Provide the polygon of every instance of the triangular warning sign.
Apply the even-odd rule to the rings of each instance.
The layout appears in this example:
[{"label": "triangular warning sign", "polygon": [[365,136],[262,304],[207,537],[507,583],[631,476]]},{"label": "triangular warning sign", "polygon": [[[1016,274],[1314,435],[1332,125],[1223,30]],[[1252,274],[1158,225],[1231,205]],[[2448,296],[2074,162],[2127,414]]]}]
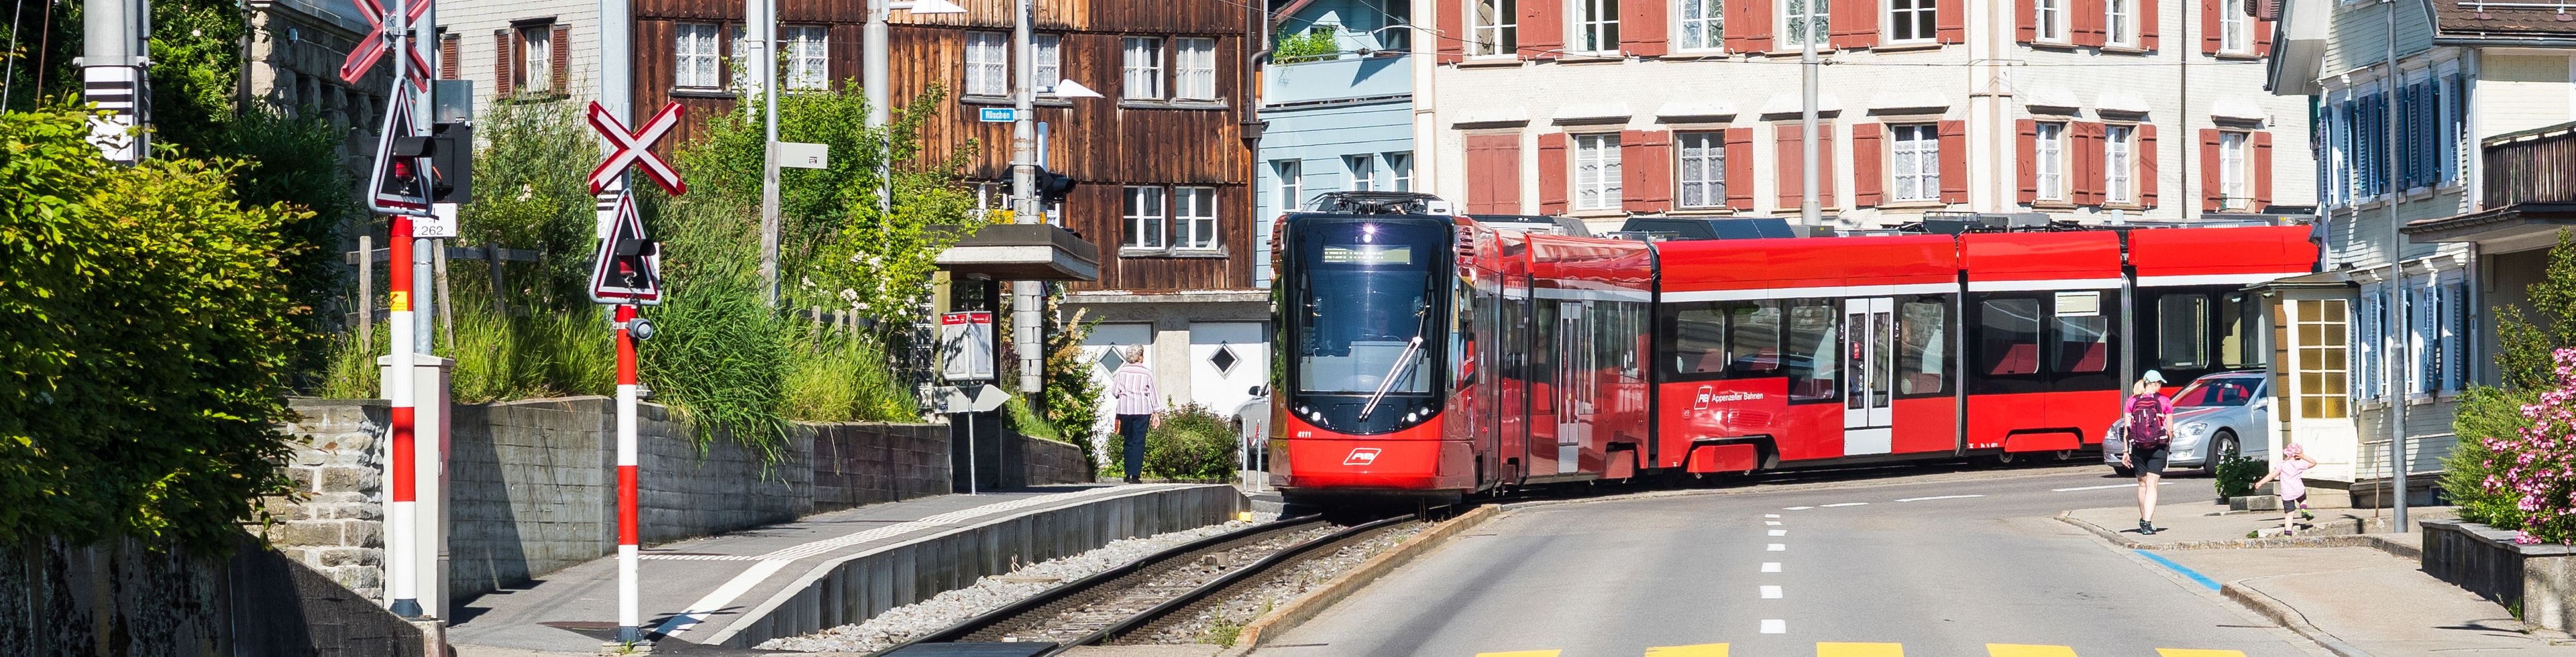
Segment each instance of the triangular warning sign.
[{"label": "triangular warning sign", "polygon": [[375,163],[368,185],[367,204],[372,211],[385,214],[424,214],[431,208],[431,161],[426,155],[427,137],[416,131],[412,115],[412,93],[398,88],[389,104],[375,154]]},{"label": "triangular warning sign", "polygon": [[658,305],[661,295],[658,273],[659,258],[658,245],[647,237],[631,193],[619,193],[615,219],[607,236],[602,239],[595,258],[594,273],[591,280],[591,295],[596,303]]}]

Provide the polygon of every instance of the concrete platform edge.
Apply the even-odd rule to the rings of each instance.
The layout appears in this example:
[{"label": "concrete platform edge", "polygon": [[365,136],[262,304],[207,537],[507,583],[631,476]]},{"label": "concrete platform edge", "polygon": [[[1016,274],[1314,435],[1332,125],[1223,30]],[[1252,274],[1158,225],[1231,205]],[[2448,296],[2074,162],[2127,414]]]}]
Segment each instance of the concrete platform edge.
[{"label": "concrete platform edge", "polygon": [[2241,582],[2224,584],[2219,593],[2224,597],[2315,642],[2328,651],[2342,657],[2372,657],[2368,653],[2309,623],[2301,613],[2284,603]]},{"label": "concrete platform edge", "polygon": [[[843,613],[824,609],[827,590],[847,587],[826,586],[827,580],[866,577],[876,561],[919,555],[922,546],[936,546],[929,554],[947,558],[965,547],[944,543],[966,537],[979,546],[1001,538],[980,536],[1000,528],[1030,531],[1041,524],[1057,528],[1056,537],[1015,541],[1050,551],[1078,547],[1070,553],[1085,551],[1121,538],[1187,529],[1226,521],[1245,505],[1242,494],[1231,486],[1213,485],[1142,489],[1086,500],[1082,504],[1009,513],[900,544],[883,546],[816,564],[786,587],[702,642],[742,649],[773,638],[803,634],[853,622]],[[911,590],[910,600],[870,600],[868,592],[860,591],[853,602],[870,607],[861,616],[871,616],[888,608],[927,599],[943,591],[968,585],[1008,560],[997,557],[979,560],[938,559],[957,569],[973,569],[973,573],[947,572],[931,587],[906,587],[896,581],[896,590]],[[1036,522],[1031,520],[1113,506],[1117,506],[1103,521],[1117,522],[1123,526],[1091,532],[1072,522]],[[1140,500],[1152,500],[1148,507],[1161,507],[1167,502],[1189,512],[1198,525],[1163,527],[1161,520],[1172,514],[1136,509]],[[1053,554],[1021,561],[1024,565],[1065,555]],[[1145,520],[1154,520],[1153,527],[1138,526]]]},{"label": "concrete platform edge", "polygon": [[1503,510],[1494,504],[1478,507],[1422,532],[1337,577],[1333,581],[1290,602],[1244,626],[1233,649],[1221,654],[1240,655],[1257,648],[1271,636],[1290,630],[1412,560],[1435,549],[1452,538],[1501,514]]}]

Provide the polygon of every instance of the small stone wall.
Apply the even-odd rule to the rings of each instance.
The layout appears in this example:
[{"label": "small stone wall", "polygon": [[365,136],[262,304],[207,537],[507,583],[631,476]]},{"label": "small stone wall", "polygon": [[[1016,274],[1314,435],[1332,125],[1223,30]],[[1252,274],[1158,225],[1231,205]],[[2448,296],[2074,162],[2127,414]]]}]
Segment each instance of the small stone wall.
[{"label": "small stone wall", "polygon": [[267,498],[262,502],[276,522],[268,527],[252,529],[276,546],[280,554],[370,601],[382,602],[383,570],[381,479],[383,451],[379,444],[389,423],[388,405],[382,400],[293,400],[292,407],[302,418],[284,428],[289,435],[297,437],[287,472],[303,499]]},{"label": "small stone wall", "polygon": [[2559,544],[2522,545],[2514,543],[2514,532],[2458,521],[2428,520],[2418,523],[2423,533],[2422,569],[2427,573],[2508,608],[2519,608],[2524,623],[2561,631],[2576,629],[2576,548]]}]

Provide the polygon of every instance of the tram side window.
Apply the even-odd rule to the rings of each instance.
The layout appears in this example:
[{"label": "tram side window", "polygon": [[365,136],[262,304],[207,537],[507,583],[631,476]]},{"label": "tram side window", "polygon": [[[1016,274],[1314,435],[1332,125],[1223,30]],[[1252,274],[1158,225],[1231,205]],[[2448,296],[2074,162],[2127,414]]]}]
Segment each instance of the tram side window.
[{"label": "tram side window", "polygon": [[2059,373],[2096,373],[2106,371],[2109,366],[2109,318],[2101,315],[2084,316],[2059,316],[2056,321],[2058,350],[2055,371]]},{"label": "tram side window", "polygon": [[2030,375],[2040,371],[2039,333],[2039,301],[2035,299],[1992,299],[1981,303],[1979,328],[1978,332],[1980,371],[1989,376]]},{"label": "tram side window", "polygon": [[1724,372],[1726,357],[1724,307],[1708,306],[1681,310],[1674,314],[1672,329],[1674,334],[1673,371],[1679,374],[1703,374]]},{"label": "tram side window", "polygon": [[1776,375],[1781,366],[1779,348],[1780,305],[1772,301],[1705,304],[1676,312],[1674,318],[1674,372],[1680,374],[1722,374],[1739,377]]},{"label": "tram side window", "polygon": [[2210,298],[2204,294],[2168,294],[2159,298],[2157,306],[2158,366],[2164,370],[2198,370],[2210,367],[2211,360],[2209,356]]},{"label": "tram side window", "polygon": [[1839,367],[1837,348],[1839,344],[1837,328],[1840,313],[1831,302],[1816,300],[1792,301],[1787,312],[1787,340],[1781,352],[1789,380],[1790,401],[1812,401],[1837,399]]},{"label": "tram side window", "polygon": [[1940,298],[1926,298],[1904,302],[1898,309],[1899,369],[1897,384],[1899,394],[1926,394],[1939,393],[1945,391],[1950,348],[1947,332],[1947,303]]}]

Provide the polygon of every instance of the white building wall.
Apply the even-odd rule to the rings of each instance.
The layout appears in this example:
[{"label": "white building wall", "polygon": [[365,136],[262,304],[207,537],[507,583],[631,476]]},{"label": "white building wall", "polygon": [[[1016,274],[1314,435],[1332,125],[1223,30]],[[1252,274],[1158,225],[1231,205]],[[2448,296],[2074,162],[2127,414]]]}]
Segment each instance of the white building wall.
[{"label": "white building wall", "polygon": [[[1981,91],[2007,98],[2010,115],[1968,124],[1970,202],[1942,209],[2002,212],[2027,210],[2018,200],[2017,120],[2032,117],[2024,105],[2034,99],[2073,98],[2081,121],[2100,121],[2102,105],[2143,104],[2146,121],[2158,125],[2158,207],[2125,213],[2128,219],[2179,221],[2201,215],[2201,180],[2197,130],[2219,126],[2212,114],[2258,108],[2274,143],[2271,203],[2304,206],[2316,201],[2314,161],[2305,153],[2310,124],[2306,98],[2273,96],[2263,90],[2265,64],[2253,58],[2223,59],[2201,54],[2196,2],[2161,2],[2159,50],[2144,54],[2102,53],[2092,48],[2041,49],[2017,44],[2010,12],[1973,12],[1964,44],[1827,52],[1822,66],[1819,103],[1833,127],[1833,198],[1824,200],[1830,215],[1838,208],[1846,226],[1869,227],[1914,220],[1921,210],[1853,209],[1851,123],[1881,121],[1880,109],[1912,122],[1933,116],[1912,110],[1930,99],[1942,120],[1968,120]],[[1432,119],[1423,151],[1437,150],[1434,192],[1454,200],[1466,199],[1460,122],[1481,125],[1524,117],[1520,196],[1524,213],[1539,211],[1537,134],[1563,130],[1551,120],[1565,110],[1585,115],[1601,108],[1625,108],[1627,129],[1662,129],[1655,112],[1669,102],[1728,106],[1735,111],[1727,126],[1753,128],[1754,216],[1795,216],[1796,206],[1777,203],[1779,177],[1798,175],[1776,167],[1775,125],[1797,121],[1801,82],[1797,54],[1689,54],[1660,57],[1588,58],[1438,65],[1417,99]],[[1419,0],[1414,13],[1426,25],[1436,11],[1457,11],[1455,0]],[[2097,207],[2055,211],[2061,218],[2108,219]],[[1981,44],[1997,58],[1974,57],[1970,44]],[[1612,225],[1623,212],[1586,218]]]},{"label": "white building wall", "polygon": [[[474,81],[476,116],[486,116],[497,94],[496,31],[507,29],[517,23],[548,19],[570,28],[568,78],[564,83],[565,97],[578,104],[596,99],[599,79],[599,2],[587,0],[444,0],[437,5],[437,17],[445,33],[459,37],[459,77]],[[668,50],[669,44],[635,44],[638,53]]]}]

